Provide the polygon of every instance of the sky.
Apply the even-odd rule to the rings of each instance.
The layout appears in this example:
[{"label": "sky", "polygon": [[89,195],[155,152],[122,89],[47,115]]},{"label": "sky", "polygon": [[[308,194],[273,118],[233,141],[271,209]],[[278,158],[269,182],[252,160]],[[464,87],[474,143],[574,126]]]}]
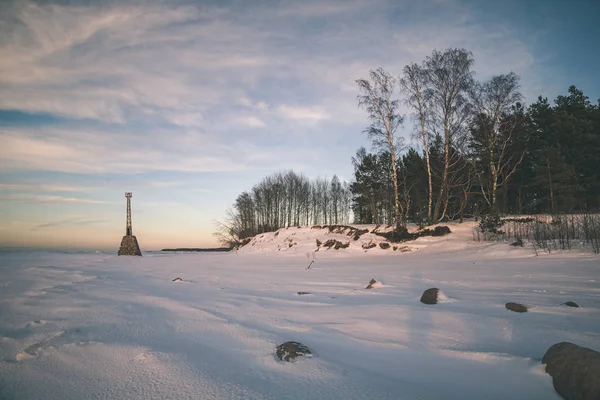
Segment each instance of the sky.
[{"label": "sky", "polygon": [[[212,234],[237,196],[270,174],[292,169],[311,178],[338,176],[349,182],[352,178],[351,158],[360,146],[371,147],[363,130],[368,124],[364,110],[358,109],[356,79],[367,77],[369,70],[381,67],[398,76],[406,63],[420,62],[435,49],[462,47],[474,52],[476,77],[482,81],[496,74],[514,72],[521,76],[521,90],[528,104],[541,95],[553,99],[574,84],[595,102],[600,96],[600,44],[600,1],[518,0],[489,1],[442,0],[192,1],[76,1],[0,1],[0,248],[18,247],[116,250],[125,231],[125,191],[132,191],[133,231],[144,251],[172,247],[209,247],[218,245]],[[410,146],[412,123],[408,118],[399,132]]]}]

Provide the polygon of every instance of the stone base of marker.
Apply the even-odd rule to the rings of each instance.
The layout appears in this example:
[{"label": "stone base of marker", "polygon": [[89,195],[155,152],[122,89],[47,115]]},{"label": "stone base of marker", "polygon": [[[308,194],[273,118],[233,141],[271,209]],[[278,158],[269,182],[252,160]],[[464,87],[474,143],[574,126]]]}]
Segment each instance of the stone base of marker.
[{"label": "stone base of marker", "polygon": [[122,240],[120,248],[118,252],[119,256],[123,255],[136,256],[142,256],[136,237],[137,236],[124,236]]}]

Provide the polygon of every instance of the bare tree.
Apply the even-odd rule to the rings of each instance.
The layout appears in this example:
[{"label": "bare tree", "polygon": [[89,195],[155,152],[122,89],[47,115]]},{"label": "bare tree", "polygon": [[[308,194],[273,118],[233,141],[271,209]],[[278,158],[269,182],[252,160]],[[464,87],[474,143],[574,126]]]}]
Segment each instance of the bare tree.
[{"label": "bare tree", "polygon": [[446,209],[448,203],[450,188],[450,179],[454,168],[459,162],[460,151],[456,151],[463,145],[466,134],[466,125],[471,114],[471,109],[468,94],[473,83],[473,73],[472,69],[474,62],[471,51],[456,48],[446,50],[442,52],[434,50],[431,56],[427,57],[424,63],[426,77],[428,85],[425,96],[428,100],[428,107],[431,112],[428,120],[434,134],[440,135],[443,140],[444,163],[439,194],[434,208],[432,220],[437,223],[444,215],[441,211]]},{"label": "bare tree", "polygon": [[426,98],[427,90],[427,74],[424,68],[415,63],[404,66],[403,75],[399,81],[402,90],[406,96],[406,103],[413,109],[415,119],[418,123],[418,127],[424,150],[428,177],[428,202],[427,217],[430,222],[432,218],[433,191],[432,174],[427,134],[426,130],[428,110],[428,99]]},{"label": "bare tree", "polygon": [[365,131],[372,140],[374,147],[387,148],[391,155],[391,167],[393,175],[393,179],[395,203],[395,212],[394,221],[397,228],[402,226],[402,214],[401,205],[399,200],[395,144],[396,144],[395,135],[396,130],[403,122],[403,116],[399,114],[399,100],[394,97],[394,91],[396,84],[396,79],[382,68],[369,71],[370,80],[360,79],[356,81],[358,85],[360,93],[357,97],[359,107],[364,107],[372,124]]},{"label": "bare tree", "polygon": [[[498,75],[483,83],[475,83],[471,95],[476,114],[477,123],[479,130],[479,139],[487,151],[489,180],[488,184],[484,185],[480,177],[482,193],[484,198],[493,211],[497,206],[497,193],[500,186],[506,182],[508,177],[514,173],[524,154],[507,154],[507,149],[513,139],[514,126],[507,125],[508,119],[503,119],[510,111],[513,106],[523,98],[519,90],[519,78],[514,72],[508,74]],[[505,179],[500,182],[500,175],[505,174]],[[518,159],[515,163],[514,157]]]}]

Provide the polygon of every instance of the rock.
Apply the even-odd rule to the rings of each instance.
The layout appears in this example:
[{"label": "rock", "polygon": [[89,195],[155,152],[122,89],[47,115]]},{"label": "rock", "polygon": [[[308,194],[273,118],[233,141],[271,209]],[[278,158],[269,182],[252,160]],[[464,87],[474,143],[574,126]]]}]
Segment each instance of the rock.
[{"label": "rock", "polygon": [[293,361],[300,356],[308,356],[312,355],[312,354],[308,347],[301,343],[292,341],[288,341],[276,347],[276,353],[279,359],[286,362]]},{"label": "rock", "polygon": [[174,279],[173,278],[172,282],[183,282],[182,278],[178,277]]},{"label": "rock", "polygon": [[366,250],[373,248],[377,246],[374,242],[371,241],[367,243],[363,243],[361,247]]},{"label": "rock", "polygon": [[371,278],[371,280],[366,288],[367,289],[371,289],[375,287],[377,287],[378,282],[373,278],[372,280]]},{"label": "rock", "polygon": [[570,301],[568,301],[563,304],[569,307],[579,308],[580,307],[577,303]]},{"label": "rock", "polygon": [[386,249],[390,248],[390,244],[387,242],[381,242],[380,241],[379,246],[382,249]]},{"label": "rock", "polygon": [[511,246],[519,247],[523,247],[524,245],[524,243],[522,239],[520,238],[518,238],[515,242],[511,243]]},{"label": "rock", "polygon": [[451,233],[451,231],[449,227],[447,226],[436,226],[433,231],[433,235],[431,236],[443,236]]},{"label": "rock", "polygon": [[298,295],[309,295],[312,293],[308,292],[297,292]]},{"label": "rock", "polygon": [[528,311],[528,308],[525,306],[521,304],[510,302],[505,304],[505,307],[509,310],[520,313],[523,313]]},{"label": "rock", "polygon": [[336,250],[341,249],[339,248],[343,249],[349,247],[350,243],[351,242],[343,243],[334,239],[330,239],[324,243],[323,246],[329,249],[332,247]]},{"label": "rock", "polygon": [[566,400],[596,400],[600,399],[600,353],[591,349],[583,347],[567,342],[561,342],[550,347],[543,357],[542,363],[546,365],[545,371],[552,377],[554,389]]},{"label": "rock", "polygon": [[438,293],[441,291],[437,288],[431,288],[426,290],[425,290],[420,300],[423,304],[433,305],[438,303]]}]

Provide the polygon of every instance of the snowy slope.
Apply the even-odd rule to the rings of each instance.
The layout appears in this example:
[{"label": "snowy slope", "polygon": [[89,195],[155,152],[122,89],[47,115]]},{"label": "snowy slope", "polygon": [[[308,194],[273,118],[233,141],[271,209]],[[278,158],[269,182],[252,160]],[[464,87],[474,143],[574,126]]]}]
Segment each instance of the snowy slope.
[{"label": "snowy slope", "polygon": [[[277,252],[274,241],[224,254],[173,254],[147,253],[141,258],[98,254],[0,253],[0,399],[464,399],[559,399],[539,360],[551,344],[566,340],[600,351],[600,257],[585,253],[533,254],[532,250],[469,241],[470,226],[451,227],[455,233],[443,238],[422,238],[411,244],[415,250],[403,253],[376,248],[365,252],[360,246],[315,252],[316,230],[290,228],[282,243],[290,236],[305,235],[293,246]],[[274,356],[276,345],[291,340],[303,342],[315,356],[295,363],[282,363]],[[426,306],[418,301],[423,291],[438,286],[448,298],[443,304]],[[531,306],[529,313],[519,314],[506,310],[503,305],[511,300]],[[382,286],[368,290],[364,289],[371,278],[376,278]],[[578,309],[562,306],[569,299],[583,306]],[[184,282],[171,282],[179,276]]]},{"label": "snowy slope", "polygon": [[[395,244],[391,242],[389,249],[383,249],[378,245],[383,242],[388,243],[385,238],[372,232],[384,233],[394,229],[390,226],[381,225],[364,225],[336,226],[332,229],[327,226],[317,226],[308,227],[295,227],[281,228],[274,232],[263,233],[251,238],[250,242],[238,250],[239,254],[262,253],[292,253],[296,254],[318,252],[337,251],[332,248],[328,249],[322,246],[329,240],[335,240],[348,245],[346,249],[337,249],[346,252],[365,252],[376,253],[381,251],[386,252],[393,252],[393,247],[397,247],[396,252],[401,247],[406,251],[417,250],[423,247],[423,243],[437,242],[442,238],[420,238],[416,241]],[[369,230],[354,240],[355,230]],[[408,225],[409,232],[414,232],[418,230],[415,225]],[[364,249],[369,243],[373,243],[375,247]],[[317,240],[321,242],[321,246],[317,245]],[[467,229],[472,229],[472,222]]]}]

